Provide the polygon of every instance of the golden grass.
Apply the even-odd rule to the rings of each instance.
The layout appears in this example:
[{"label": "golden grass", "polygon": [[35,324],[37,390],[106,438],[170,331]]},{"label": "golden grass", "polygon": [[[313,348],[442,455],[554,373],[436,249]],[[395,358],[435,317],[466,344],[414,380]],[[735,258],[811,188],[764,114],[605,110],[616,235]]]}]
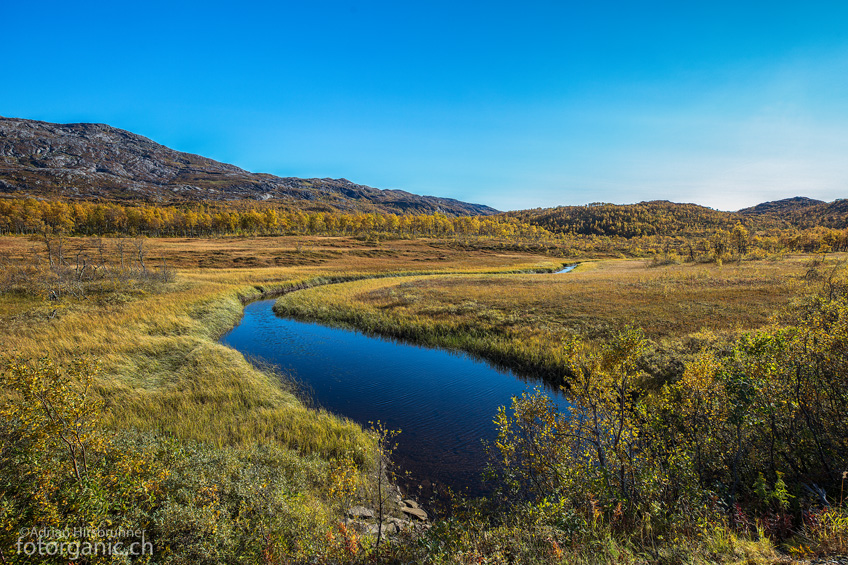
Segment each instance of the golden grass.
[{"label": "golden grass", "polygon": [[[335,285],[289,295],[282,303],[291,312],[362,325],[370,322],[376,332],[406,326],[400,334],[432,343],[469,349],[501,359],[528,355],[543,364],[555,361],[560,338],[568,331],[599,338],[627,323],[641,327],[652,337],[680,336],[701,328],[722,331],[761,326],[793,293],[788,281],[804,272],[803,259],[726,265],[682,265],[652,268],[642,261],[610,260],[586,263],[567,275],[479,273],[557,267],[560,263],[544,256],[511,252],[453,250],[434,246],[426,240],[398,240],[371,244],[352,238],[302,237],[202,239],[145,239],[148,269],[163,264],[179,268],[178,281],[87,300],[68,301],[58,318],[48,319],[47,313],[54,305],[33,298],[7,294],[0,299],[0,337],[4,350],[27,358],[48,354],[59,359],[84,352],[102,359],[105,369],[98,388],[109,403],[112,425],[164,429],[180,436],[229,445],[278,439],[284,443],[328,453],[340,451],[359,428],[326,415],[310,414],[275,378],[255,369],[236,353],[217,343],[217,338],[239,319],[243,297],[312,280],[419,272],[451,274],[378,279]],[[0,237],[0,258],[8,262],[46,262],[43,242],[37,238]],[[96,256],[95,239],[68,238],[64,246],[69,260],[78,251]],[[118,264],[116,239],[105,239],[106,262]],[[273,266],[279,257],[300,261],[297,266]],[[125,263],[132,264],[132,245],[127,242]]]},{"label": "golden grass", "polygon": [[[56,304],[14,294],[0,295],[0,342],[6,352],[24,357],[49,355],[59,360],[83,353],[102,359],[104,370],[98,382],[98,391],[106,399],[111,426],[167,431],[180,437],[224,445],[243,445],[258,442],[274,442],[306,452],[328,456],[363,449],[370,441],[357,425],[326,413],[308,410],[287,389],[277,376],[256,369],[236,352],[216,342],[240,318],[245,298],[316,279],[378,275],[415,270],[431,272],[452,269],[471,271],[558,266],[543,257],[510,253],[455,253],[448,257],[443,250],[434,250],[425,242],[396,241],[376,246],[345,238],[233,238],[217,240],[146,240],[148,269],[157,266],[163,257],[169,266],[181,265],[176,281],[80,300],[64,300],[59,316],[50,320],[47,314]],[[253,253],[264,262],[288,249],[297,255],[314,253],[323,248],[320,263],[290,267],[232,268],[199,269],[196,265],[221,253],[229,258],[221,264],[234,264],[242,254]],[[0,237],[1,258],[13,262],[45,260],[42,242],[34,238]],[[84,249],[93,254],[93,240],[69,237],[65,250]],[[114,248],[108,247],[107,261],[114,265],[118,260]]]},{"label": "golden grass", "polygon": [[[396,278],[373,278],[290,293],[277,302],[284,311],[472,351],[496,360],[516,362],[530,368],[559,367],[561,338],[571,332],[599,339],[625,324],[643,327],[655,339],[675,340],[701,329],[729,332],[761,326],[792,298],[809,259],[797,258],[732,265],[680,265],[652,268],[642,261],[608,260],[584,263],[570,275],[504,273],[510,271],[556,267],[559,263],[539,254],[441,249],[421,240],[368,243],[348,238],[303,238],[147,239],[149,268],[165,262],[179,271],[175,282],[148,284],[82,299],[66,299],[56,318],[47,315],[56,305],[34,296],[0,293],[0,344],[7,353],[28,357],[50,355],[60,361],[82,353],[102,359],[104,369],[97,382],[97,390],[107,403],[109,426],[166,432],[179,438],[238,448],[267,442],[328,460],[347,452],[363,463],[374,442],[358,425],[328,413],[307,409],[275,374],[254,368],[241,354],[218,343],[219,336],[239,320],[245,299],[299,284],[334,278],[424,272]],[[1,237],[0,262],[46,262],[41,241],[20,237]],[[746,562],[757,562],[770,548],[743,551]],[[92,241],[71,237],[68,248],[91,249]],[[739,550],[717,545],[715,551],[729,555]],[[116,262],[115,247],[109,247],[108,262]],[[298,492],[309,499],[318,492]]]},{"label": "golden grass", "polygon": [[583,263],[569,274],[468,274],[408,277],[395,279],[367,280],[312,289],[280,298],[275,308],[282,313],[334,323],[345,323],[367,330],[436,345],[464,349],[514,368],[549,376],[561,375],[561,344],[564,337],[575,334],[591,339],[602,339],[628,325],[642,328],[652,340],[677,342],[692,333],[730,333],[762,327],[790,301],[806,268],[806,258],[789,258],[779,261],[748,262],[740,265],[688,264],[652,268],[644,260],[604,260]]},{"label": "golden grass", "polygon": [[[440,241],[423,239],[368,242],[349,237],[293,236],[258,236],[254,237],[190,238],[143,238],[147,265],[151,267],[160,267],[164,261],[168,266],[186,270],[214,271],[228,269],[242,271],[291,267],[374,272],[387,269],[398,270],[477,270],[512,267],[521,262],[551,261],[549,257],[518,252],[485,250],[471,251],[444,246]],[[37,236],[0,236],[0,259],[17,260],[39,255],[46,257],[44,239]],[[123,240],[125,261],[129,264],[135,258],[134,238],[102,238],[109,261],[117,262],[119,256],[117,245]],[[66,237],[64,245],[66,258],[73,261],[77,250],[82,250],[95,258],[98,254],[94,238]]]},{"label": "golden grass", "polygon": [[[783,307],[794,293],[794,284],[806,270],[802,260],[789,259],[779,262],[744,263],[740,266],[685,265],[651,268],[642,260],[609,260],[585,263],[569,274],[478,275],[447,277],[417,277],[411,279],[354,283],[341,287],[315,289],[307,292],[328,304],[351,302],[380,311],[390,311],[401,315],[420,316],[458,326],[473,325],[481,328],[502,329],[525,326],[559,332],[569,330],[593,337],[602,336],[625,325],[642,327],[650,337],[680,336],[703,329],[716,331],[750,329],[764,325],[775,311]],[[285,300],[301,300],[300,295]]]}]

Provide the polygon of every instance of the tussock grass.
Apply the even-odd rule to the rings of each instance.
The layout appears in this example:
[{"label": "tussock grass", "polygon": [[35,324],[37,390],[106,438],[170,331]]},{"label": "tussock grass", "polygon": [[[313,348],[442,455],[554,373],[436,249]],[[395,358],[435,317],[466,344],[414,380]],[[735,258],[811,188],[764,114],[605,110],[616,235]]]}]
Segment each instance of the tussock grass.
[{"label": "tussock grass", "polygon": [[[473,352],[512,366],[561,375],[561,337],[575,332],[599,340],[624,324],[641,326],[656,340],[710,341],[714,332],[730,332],[760,326],[794,294],[794,283],[806,273],[805,261],[797,258],[737,265],[673,265],[650,268],[645,261],[588,261],[567,275],[529,274],[520,271],[554,270],[562,265],[543,256],[505,251],[438,248],[422,240],[376,243],[340,238],[303,237],[208,240],[149,240],[151,266],[163,261],[179,270],[176,279],[114,290],[84,298],[63,298],[60,309],[41,296],[0,293],[0,344],[9,354],[32,358],[48,355],[61,362],[83,353],[100,358],[104,369],[96,380],[96,391],[106,404],[106,424],[114,430],[135,429],[144,437],[175,439],[187,454],[175,468],[169,489],[194,495],[219,485],[224,477],[261,470],[261,485],[279,475],[292,484],[280,489],[288,540],[313,539],[297,533],[303,519],[325,527],[338,518],[341,507],[325,496],[332,462],[348,457],[366,467],[373,452],[374,438],[354,423],[325,412],[307,409],[280,376],[252,365],[241,354],[218,343],[217,339],[240,319],[245,301],[298,288],[313,288],[282,296],[275,307],[283,312]],[[523,559],[527,562],[710,562],[714,561],[769,562],[772,549],[717,533],[680,551],[668,544],[650,554],[628,542],[601,536],[587,537],[585,545],[552,544],[523,520],[494,527],[486,523],[467,530],[454,549],[444,545],[452,534],[433,528],[433,535],[396,551],[405,561],[466,562],[479,556]],[[0,237],[0,259],[11,262],[44,261],[36,239]],[[163,523],[179,524],[183,509],[175,505],[171,499]],[[206,475],[195,477],[198,464]],[[72,237],[74,246],[88,242]],[[209,517],[210,528],[221,524]]]},{"label": "tussock grass", "polygon": [[762,326],[788,302],[807,267],[800,257],[781,261],[726,266],[686,264],[657,268],[642,260],[610,260],[586,262],[570,273],[559,275],[523,274],[466,274],[438,276],[417,276],[378,280],[366,280],[308,290],[280,298],[274,307],[279,313],[331,323],[347,324],[366,331],[402,338],[429,345],[463,349],[512,368],[554,378],[562,377],[561,340],[574,333],[598,341],[627,325],[643,328],[648,336],[660,342],[678,342],[695,333],[694,339],[709,339],[713,333],[732,333]]},{"label": "tussock grass", "polygon": [[107,403],[108,413],[107,423],[117,428],[126,427],[172,433],[181,438],[208,442],[221,446],[235,446],[266,442],[277,443],[304,452],[328,456],[359,448],[363,452],[371,440],[355,425],[325,413],[308,411],[277,379],[256,369],[238,353],[216,342],[217,338],[239,319],[243,306],[239,296],[250,293],[250,289],[222,289],[217,285],[177,285],[129,304],[89,308],[78,305],[58,320],[29,323],[13,336],[5,335],[4,340],[9,350],[20,356],[33,357],[47,353],[59,359],[82,353],[102,358],[105,370],[97,384],[97,390]]},{"label": "tussock grass", "polygon": [[[367,276],[391,276],[405,272],[556,269],[561,264],[534,255],[453,252],[433,249],[425,242],[396,241],[389,244],[369,244],[345,238],[296,238],[146,239],[148,265],[181,266],[176,281],[132,289],[130,293],[115,292],[109,299],[64,300],[59,315],[51,319],[43,313],[56,306],[41,298],[11,293],[0,296],[0,338],[5,351],[25,358],[49,355],[60,361],[82,353],[101,359],[104,369],[97,383],[97,391],[107,403],[107,423],[115,428],[130,427],[169,433],[183,439],[202,441],[221,446],[240,446],[269,441],[304,452],[332,456],[347,452],[363,453],[372,440],[357,425],[324,412],[307,410],[277,376],[255,368],[238,353],[217,343],[217,339],[240,319],[244,302],[261,295]],[[260,262],[281,252],[305,253],[312,249],[324,254],[320,264],[290,267],[196,269],[204,258],[226,257],[231,266],[237,257],[251,254]],[[0,237],[3,260],[19,263],[46,263],[42,242],[35,238]],[[85,238],[67,238],[67,251],[93,245]],[[119,259],[108,239],[106,261],[115,264]]]},{"label": "tussock grass", "polygon": [[[257,237],[185,238],[143,238],[148,267],[160,267],[164,261],[167,266],[180,269],[183,274],[187,271],[198,271],[214,278],[219,274],[250,274],[290,272],[296,270],[300,272],[335,271],[377,272],[388,269],[413,271],[436,270],[489,270],[499,268],[514,268],[519,264],[532,264],[546,261],[554,265],[554,260],[545,255],[508,250],[470,250],[445,246],[442,240],[416,239],[412,240],[364,241],[350,237],[298,236],[263,236]],[[44,239],[36,236],[2,236],[0,240],[0,260],[29,260],[36,255],[46,259]],[[118,243],[125,243],[125,263],[134,262],[132,238],[104,237],[106,258],[113,263],[119,261]],[[72,259],[78,250],[86,251],[90,256],[99,256],[92,238],[66,237],[65,242],[65,255]],[[256,282],[242,279],[246,283]]]}]

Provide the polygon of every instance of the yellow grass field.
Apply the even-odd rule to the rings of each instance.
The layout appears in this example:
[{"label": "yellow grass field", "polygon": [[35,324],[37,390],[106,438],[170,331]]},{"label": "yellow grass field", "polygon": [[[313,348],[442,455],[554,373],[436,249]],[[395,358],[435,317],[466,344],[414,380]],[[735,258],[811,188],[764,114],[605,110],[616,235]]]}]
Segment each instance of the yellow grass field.
[{"label": "yellow grass field", "polygon": [[[318,310],[325,321],[345,322],[391,332],[403,325],[402,335],[413,338],[425,326],[451,338],[428,339],[434,343],[486,352],[481,342],[499,341],[498,359],[532,351],[531,356],[549,357],[567,332],[598,339],[628,324],[641,328],[652,338],[680,337],[699,330],[732,331],[758,327],[788,303],[810,260],[802,257],[719,266],[692,264],[652,267],[642,260],[608,260],[584,262],[570,274],[491,274],[495,271],[556,268],[562,263],[544,256],[511,252],[451,250],[420,239],[369,243],[350,238],[302,237],[262,237],[209,239],[144,239],[145,259],[148,269],[177,268],[176,280],[150,288],[143,286],[80,299],[64,298],[58,308],[42,296],[0,295],[0,340],[6,353],[31,358],[46,355],[61,359],[82,353],[99,358],[105,368],[97,389],[108,402],[112,425],[164,429],[183,437],[229,445],[272,440],[323,453],[337,453],[348,439],[357,435],[356,427],[325,414],[313,416],[275,378],[255,369],[237,353],[217,343],[217,338],[238,320],[244,299],[285,286],[328,277],[405,274],[413,276],[365,280],[291,293],[279,302],[290,313],[313,317]],[[0,259],[8,266],[29,263],[47,264],[45,245],[38,237],[0,237]],[[97,262],[98,239],[66,238],[65,260]],[[118,264],[118,239],[105,238],[100,247],[106,264]],[[127,265],[137,261],[131,240],[125,240],[124,260]],[[477,345],[455,340],[459,335],[470,335]],[[414,272],[443,273],[414,277]]]},{"label": "yellow grass field", "polygon": [[[97,388],[107,402],[113,426],[165,430],[182,437],[213,442],[219,445],[238,445],[259,441],[279,442],[307,452],[330,454],[345,450],[349,444],[365,441],[358,427],[325,413],[312,414],[284,388],[277,377],[258,371],[239,354],[216,342],[219,337],[239,320],[244,299],[285,286],[323,277],[352,276],[421,271],[481,271],[558,266],[545,257],[515,254],[448,252],[432,248],[424,241],[399,241],[370,246],[351,239],[307,238],[236,238],[207,240],[145,239],[147,268],[177,267],[176,280],[149,288],[144,286],[78,299],[62,299],[55,318],[48,317],[57,307],[42,296],[0,295],[0,340],[6,353],[32,359],[46,354],[60,360],[84,353],[101,359],[104,369]],[[0,237],[0,257],[10,265],[35,262],[46,264],[45,246],[38,238]],[[75,261],[76,251],[82,249],[91,262],[97,260],[94,240],[68,237],[65,254],[69,263]],[[119,260],[115,240],[105,239],[107,263],[116,264]],[[275,258],[291,256],[296,266],[268,266]],[[135,260],[129,247],[125,251],[126,265]],[[262,266],[249,266],[244,257],[254,257]],[[207,261],[217,264],[215,268],[200,267]]]},{"label": "yellow grass field", "polygon": [[[81,355],[97,358],[104,368],[95,381],[95,393],[105,401],[105,422],[109,429],[147,432],[224,449],[246,450],[269,444],[291,454],[293,470],[319,462],[314,482],[291,495],[299,501],[285,528],[299,528],[301,511],[314,512],[307,538],[319,546],[345,507],[329,494],[343,458],[352,458],[361,471],[373,460],[374,436],[343,417],[308,408],[290,389],[285,377],[253,366],[239,353],[217,342],[221,335],[239,321],[245,301],[279,294],[278,312],[410,339],[425,344],[465,350],[530,374],[563,379],[563,339],[574,335],[598,344],[627,325],[641,328],[656,347],[683,350],[690,344],[720,339],[768,324],[807,288],[805,279],[812,258],[799,256],[731,264],[688,264],[652,266],[646,260],[585,260],[570,274],[550,274],[564,264],[558,258],[514,251],[456,249],[426,240],[362,241],[354,238],[282,237],[134,240],[67,238],[61,244],[67,274],[100,272],[104,275],[87,285],[67,286],[80,290],[55,296],[57,270],[49,269],[45,242],[37,238],[5,237],[0,238],[0,344],[6,356],[28,359],[50,356],[61,364]],[[118,276],[121,257],[132,275]],[[531,535],[518,528],[497,535]],[[144,255],[144,277],[139,252]]]},{"label": "yellow grass field", "polygon": [[[381,283],[379,289],[364,290],[352,298],[382,310],[403,309],[413,315],[421,315],[451,323],[476,325],[486,329],[522,326],[556,332],[569,330],[591,337],[600,337],[625,325],[640,327],[651,337],[679,336],[703,329],[718,331],[755,328],[765,324],[773,313],[786,305],[805,269],[803,260],[788,259],[780,262],[762,262],[723,266],[686,264],[651,268],[642,260],[612,260],[584,263],[571,273],[559,275],[462,276],[445,279],[421,278],[403,283]],[[324,288],[316,293],[333,291]]]},{"label": "yellow grass field", "polygon": [[575,335],[591,341],[600,341],[629,326],[639,328],[659,346],[680,349],[689,341],[701,342],[765,326],[801,291],[810,258],[789,257],[776,261],[761,261],[719,266],[714,264],[685,264],[653,267],[645,260],[602,260],[585,262],[568,274],[467,274],[414,276],[397,279],[365,280],[311,289],[279,298],[276,310],[290,315],[352,325],[365,330],[435,345],[466,350],[532,375],[562,379],[562,339]]}]

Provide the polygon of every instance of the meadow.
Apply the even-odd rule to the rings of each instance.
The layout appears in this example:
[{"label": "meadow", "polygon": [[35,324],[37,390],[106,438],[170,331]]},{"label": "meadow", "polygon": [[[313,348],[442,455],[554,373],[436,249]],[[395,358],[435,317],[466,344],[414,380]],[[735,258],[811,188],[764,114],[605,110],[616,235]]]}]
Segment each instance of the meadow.
[{"label": "meadow", "polygon": [[[259,447],[279,450],[267,456],[296,485],[297,513],[290,509],[288,528],[299,527],[305,531],[282,537],[288,558],[306,550],[342,510],[330,495],[339,461],[346,461],[361,472],[374,462],[374,437],[356,425],[326,412],[310,409],[292,392],[285,377],[253,366],[238,353],[216,342],[240,317],[244,302],[264,295],[345,278],[388,276],[394,273],[456,269],[466,271],[554,267],[545,257],[480,253],[476,256],[433,250],[425,243],[407,242],[390,249],[319,238],[243,238],[228,240],[144,240],[142,250],[112,239],[67,238],[62,251],[64,267],[55,256],[53,269],[44,242],[37,238],[7,237],[0,239],[3,260],[0,329],[7,379],[4,394],[12,402],[5,429],[8,438],[33,432],[27,419],[13,409],[46,375],[69,376],[77,359],[94,359],[99,366],[85,398],[73,389],[62,399],[99,407],[103,431],[135,434],[115,441],[154,445],[143,454],[161,462],[164,473],[171,467],[191,469],[185,454],[174,455],[172,441],[198,456],[210,489],[220,482],[209,460],[224,458],[231,466]],[[7,478],[2,519],[21,526],[37,522],[59,527],[63,519],[86,513],[67,502],[65,489],[21,492],[17,480],[39,475],[44,469],[24,466],[18,479]],[[267,265],[282,257],[295,256],[290,267],[239,267],[248,254]],[[201,528],[179,554],[186,558],[204,538]],[[192,491],[185,505],[195,511],[207,504]],[[219,269],[201,268],[196,265],[220,260]],[[61,446],[51,446],[50,455],[62,459]],[[218,510],[224,516],[238,514],[238,507]],[[250,549],[258,555],[269,548],[261,545]],[[42,506],[53,508],[50,518],[45,517]],[[274,467],[266,461],[260,468],[270,472]],[[13,537],[3,541],[11,548]]]},{"label": "meadow", "polygon": [[[800,557],[845,547],[846,521],[841,510],[829,510],[846,461],[844,364],[845,300],[844,257],[788,256],[729,264],[632,260],[585,260],[568,274],[446,274],[357,281],[307,290],[278,298],[274,309],[280,314],[341,325],[424,344],[471,352],[526,375],[543,376],[567,389],[571,405],[569,415],[559,413],[542,393],[516,398],[494,418],[499,431],[491,477],[500,485],[485,519],[478,516],[462,523],[479,536],[459,534],[468,556],[521,555],[516,559],[544,562],[566,545],[565,560],[596,562],[775,562],[781,559],[776,547]],[[542,530],[551,544],[544,550],[537,543]],[[589,557],[584,544],[601,546],[600,552]],[[527,538],[528,522],[541,528]]]},{"label": "meadow", "polygon": [[[501,499],[456,502],[429,530],[403,535],[378,551],[343,525],[345,508],[373,490],[378,437],[341,417],[307,407],[283,376],[257,367],[216,340],[238,321],[245,301],[278,295],[278,312],[470,352],[518,370],[537,373],[562,384],[597,361],[593,375],[620,369],[603,356],[608,343],[625,343],[629,331],[642,331],[633,360],[636,387],[627,394],[649,404],[634,403],[625,428],[650,436],[672,421],[645,419],[657,396],[692,378],[695,362],[718,367],[749,331],[807,322],[792,320],[792,303],[833,283],[837,257],[785,256],[772,260],[657,265],[651,261],[582,258],[577,269],[566,275],[549,274],[563,265],[563,259],[509,248],[454,246],[438,240],[302,236],[206,238],[62,238],[60,251],[39,236],[0,237],[0,337],[4,358],[3,467],[3,562],[16,563],[14,531],[29,524],[126,523],[146,528],[156,536],[162,563],[411,562],[458,563],[473,562],[774,562],[780,558],[773,548],[788,536],[769,538],[753,517],[746,528],[703,506],[709,497],[693,481],[679,488],[699,510],[678,524],[679,499],[663,511],[646,512],[644,504],[668,505],[670,499],[642,493],[639,504],[621,506],[630,495],[559,481],[547,491],[528,491],[523,466],[511,467],[507,455],[521,459],[514,421],[498,414],[502,434]],[[91,467],[86,477],[67,473],[71,459],[55,426],[32,400],[49,397],[93,430],[79,444],[90,446]],[[807,529],[805,552],[826,552],[845,540],[845,525],[835,521],[830,535]],[[684,469],[680,454],[644,452],[656,464],[638,470],[663,480]],[[512,407],[535,415],[527,421],[564,425],[535,401]],[[727,417],[697,440],[720,445],[735,419]],[[534,476],[550,473],[549,461],[565,461],[571,456],[548,445],[548,462],[530,461]],[[781,492],[772,470],[756,463],[744,475],[766,471],[765,493]],[[697,471],[724,481],[723,469],[698,465]],[[750,422],[751,444],[760,447],[759,424]],[[806,435],[779,436],[807,449]],[[696,373],[717,387],[717,373]],[[544,437],[555,437],[553,429],[532,428]],[[830,426],[818,437],[836,441]],[[96,361],[97,370],[79,363],[83,359]],[[575,503],[577,486],[585,495]]]},{"label": "meadow", "polygon": [[[544,257],[515,254],[466,254],[433,250],[425,243],[404,241],[389,249],[321,238],[240,238],[232,240],[154,240],[145,242],[151,273],[163,268],[180,269],[170,282],[124,284],[112,276],[101,279],[84,295],[67,294],[58,302],[46,297],[54,281],[46,273],[43,281],[30,272],[29,291],[4,293],[0,335],[6,351],[31,359],[46,354],[61,362],[81,353],[99,358],[105,369],[97,389],[108,398],[122,425],[146,429],[155,425],[183,437],[231,445],[294,433],[288,443],[308,445],[328,441],[316,449],[326,454],[340,451],[326,434],[357,434],[326,415],[307,415],[298,401],[279,386],[278,378],[260,373],[236,353],[216,343],[218,338],[239,319],[244,301],[297,286],[320,284],[337,279],[376,276],[418,271],[458,271],[551,268],[557,265]],[[7,264],[6,277],[15,276],[11,267],[39,261],[46,264],[44,245],[35,238],[3,238],[0,242]],[[301,258],[302,266],[236,268],[242,257],[252,253],[259,262],[270,263],[287,253]],[[68,241],[66,253],[72,257],[79,248],[93,257],[96,243],[81,237]],[[220,255],[227,257],[223,268],[205,269],[195,266]],[[103,265],[116,265],[119,260],[111,240]],[[307,426],[303,434],[297,431],[298,425]],[[127,251],[126,265],[132,261]]]},{"label": "meadow", "polygon": [[562,385],[566,375],[562,340],[570,336],[601,342],[628,326],[642,329],[657,349],[685,350],[688,343],[715,340],[766,325],[799,292],[811,258],[792,255],[778,260],[724,265],[692,263],[656,266],[647,260],[586,260],[568,274],[540,274],[416,276],[385,280],[366,280],[313,289],[280,298],[275,307],[278,312],[297,317],[351,325],[367,331],[434,345],[474,352],[489,360],[525,372],[545,375]]}]

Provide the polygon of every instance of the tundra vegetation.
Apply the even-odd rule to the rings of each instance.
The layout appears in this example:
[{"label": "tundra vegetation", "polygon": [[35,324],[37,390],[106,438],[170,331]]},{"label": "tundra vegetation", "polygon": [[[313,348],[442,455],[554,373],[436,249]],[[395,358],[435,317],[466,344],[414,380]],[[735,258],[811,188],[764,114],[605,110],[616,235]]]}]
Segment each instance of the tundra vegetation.
[{"label": "tundra vegetation", "polygon": [[[737,224],[705,225],[691,233],[564,233],[518,217],[475,218],[415,217],[386,215],[295,212],[282,228],[254,227],[241,216],[270,214],[272,207],[225,210],[237,218],[225,228],[88,225],[100,204],[7,201],[33,211],[23,223],[7,223],[0,241],[0,336],[3,346],[0,475],[0,563],[32,562],[15,550],[25,527],[117,527],[144,531],[156,551],[134,561],[156,563],[551,563],[777,563],[784,558],[848,553],[848,519],[840,490],[847,457],[848,288],[838,253],[845,235],[838,226],[803,230]],[[283,376],[255,366],[216,340],[239,319],[244,301],[277,294],[276,311],[469,352],[566,387],[572,404],[568,413],[558,413],[542,393],[526,395],[491,416],[499,432],[487,476],[497,489],[489,498],[466,500],[459,495],[426,526],[378,539],[358,534],[344,519],[350,505],[384,503],[387,431],[368,431],[333,414],[307,408]],[[569,275],[532,275],[574,262],[581,264]],[[53,223],[42,212],[54,204],[82,208],[61,211]],[[67,563],[68,556],[52,556],[44,562]],[[110,562],[106,558],[84,557],[81,562]]]}]

